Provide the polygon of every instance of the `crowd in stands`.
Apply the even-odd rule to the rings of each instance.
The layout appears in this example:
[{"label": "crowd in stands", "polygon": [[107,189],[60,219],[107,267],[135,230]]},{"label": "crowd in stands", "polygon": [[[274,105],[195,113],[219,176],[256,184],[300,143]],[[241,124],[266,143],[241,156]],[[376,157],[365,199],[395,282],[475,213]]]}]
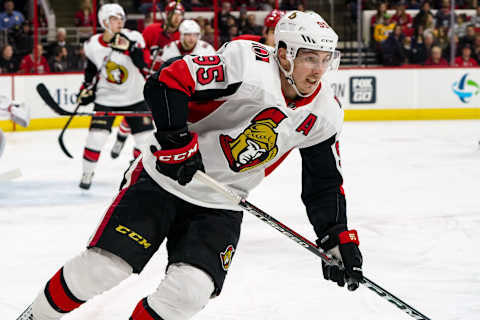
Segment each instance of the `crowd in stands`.
[{"label": "crowd in stands", "polygon": [[[454,61],[454,66],[465,67],[472,67],[480,65],[480,6],[476,4],[475,13],[469,16],[464,13],[454,12],[454,22],[451,24],[451,4],[449,0],[428,2],[404,1],[398,2],[392,6],[387,2],[378,2],[376,14],[370,20],[372,39],[371,43],[376,52],[378,63],[389,66],[415,65],[436,66],[445,66],[450,65],[450,61]],[[469,6],[469,1],[456,1],[458,8],[475,9]],[[411,7],[412,2],[415,7],[420,6],[418,11],[413,17],[405,10]],[[392,15],[387,13],[389,8],[394,8],[396,12]],[[455,45],[453,52],[451,48],[451,40],[453,36]],[[431,10],[436,7],[435,13]]]},{"label": "crowd in stands", "polygon": [[[26,5],[28,1],[20,1],[4,0],[3,5],[4,11],[0,13],[0,35],[5,37],[0,48],[0,73],[33,73],[35,64],[33,42],[33,24],[25,18],[27,14]],[[275,6],[275,0],[227,0],[219,2],[222,10],[218,13],[220,34],[219,45],[243,34],[262,35],[262,25],[255,24],[255,16],[248,11],[257,10],[271,11]],[[47,42],[46,37],[42,37],[37,47],[37,73],[81,71],[85,69],[87,62],[81,43],[68,43],[66,29],[61,27],[57,29],[55,42]],[[92,9],[91,0],[84,0],[72,19],[80,34],[81,42],[87,39],[92,33],[92,27],[97,16]],[[145,19],[140,23],[129,21],[126,27],[142,31],[149,24],[153,22],[153,15],[152,0],[132,0],[137,12],[145,14]],[[213,19],[206,19],[200,16],[194,19],[199,23],[204,41],[214,44],[214,34]],[[182,0],[182,4],[186,7],[187,11],[212,11],[213,0]],[[280,9],[291,10],[295,9],[304,10],[304,0],[280,0]],[[39,25],[42,34],[46,35],[48,26],[43,9],[39,6]],[[158,12],[162,12],[167,0],[156,1]],[[239,18],[231,14],[234,9],[240,12]],[[104,2],[100,0],[98,5]]]}]

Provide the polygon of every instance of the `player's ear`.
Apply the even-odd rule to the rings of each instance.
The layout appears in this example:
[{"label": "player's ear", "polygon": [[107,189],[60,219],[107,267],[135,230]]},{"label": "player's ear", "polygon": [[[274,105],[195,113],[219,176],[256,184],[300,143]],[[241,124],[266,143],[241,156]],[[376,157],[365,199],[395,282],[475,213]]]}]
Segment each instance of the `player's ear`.
[{"label": "player's ear", "polygon": [[290,69],[290,62],[287,60],[286,55],[286,49],[284,48],[278,48],[278,54],[277,52],[278,59],[283,69],[288,70]]}]

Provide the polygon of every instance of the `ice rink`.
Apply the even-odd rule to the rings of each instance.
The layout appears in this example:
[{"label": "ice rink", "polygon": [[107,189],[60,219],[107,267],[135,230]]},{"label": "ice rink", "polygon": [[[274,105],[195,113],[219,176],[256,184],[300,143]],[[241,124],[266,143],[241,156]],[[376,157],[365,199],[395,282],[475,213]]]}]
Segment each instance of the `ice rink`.
[{"label": "ice rink", "polygon": [[[480,136],[480,121],[366,122],[346,122],[341,141],[341,150],[350,227],[358,229],[363,256],[365,275],[433,319],[463,320],[480,320],[480,154],[478,143]],[[87,193],[78,188],[81,171],[81,155],[87,131],[83,129],[71,129],[65,135],[65,143],[75,157],[74,161],[63,155],[57,143],[58,131],[6,133],[7,143],[4,155],[0,160],[0,173],[17,168],[22,169],[23,177],[0,184],[0,320],[14,320],[64,262],[81,251],[114,195],[131,155],[132,138],[119,158],[113,161],[109,155],[113,135],[100,160],[92,188]],[[195,319],[204,320],[352,319],[365,320],[406,320],[410,317],[366,288],[362,288],[352,293],[323,279],[320,259],[246,212],[240,242],[221,295],[211,301]],[[311,240],[315,239],[300,199],[300,172],[298,151],[294,153],[250,195],[249,201]],[[164,275],[166,253],[163,245],[141,275],[130,277],[118,287],[90,301],[64,319],[114,320],[127,319],[139,299],[153,291]]]}]

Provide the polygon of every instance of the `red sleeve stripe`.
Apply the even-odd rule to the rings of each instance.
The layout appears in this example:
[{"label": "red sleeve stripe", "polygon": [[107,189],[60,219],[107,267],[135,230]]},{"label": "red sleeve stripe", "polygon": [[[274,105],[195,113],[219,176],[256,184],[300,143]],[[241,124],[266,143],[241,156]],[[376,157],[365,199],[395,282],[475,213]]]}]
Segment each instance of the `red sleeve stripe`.
[{"label": "red sleeve stripe", "polygon": [[156,314],[154,310],[149,306],[147,302],[147,298],[143,298],[137,305],[133,312],[131,318],[130,316],[130,320],[163,320],[160,316]]},{"label": "red sleeve stripe", "polygon": [[110,219],[129,187],[130,187],[136,183],[143,169],[143,164],[141,159],[133,171],[134,172],[127,173],[125,179],[131,179],[128,187],[124,187],[118,194],[108,209],[95,234],[88,246],[89,247],[94,247],[98,242]]},{"label": "red sleeve stripe", "polygon": [[100,152],[101,151],[96,151],[91,149],[85,148],[84,151],[83,158],[88,161],[91,162],[96,162],[99,160]]},{"label": "red sleeve stripe", "polygon": [[50,305],[57,311],[61,313],[67,313],[77,308],[85,302],[76,298],[67,287],[63,274],[63,266],[52,278],[47,284],[45,290],[45,295]]},{"label": "red sleeve stripe", "polygon": [[190,71],[186,63],[183,59],[181,59],[174,62],[170,65],[162,70],[160,73],[158,80],[163,83],[168,87],[174,89],[184,92],[190,97],[194,92],[195,87],[195,83],[190,73]]},{"label": "red sleeve stripe", "polygon": [[349,231],[344,231],[339,234],[339,238],[340,244],[343,244],[352,242],[354,243],[358,246],[359,245],[359,241],[357,231],[355,230],[347,230]]}]

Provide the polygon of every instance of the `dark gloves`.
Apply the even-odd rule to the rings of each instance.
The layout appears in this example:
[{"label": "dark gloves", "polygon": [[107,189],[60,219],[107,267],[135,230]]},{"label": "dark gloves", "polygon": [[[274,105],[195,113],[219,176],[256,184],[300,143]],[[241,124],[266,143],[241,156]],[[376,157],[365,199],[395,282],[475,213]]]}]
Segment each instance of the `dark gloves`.
[{"label": "dark gloves", "polygon": [[95,101],[95,91],[90,87],[92,86],[84,83],[80,89],[79,93],[77,95],[77,104],[82,105],[87,105]]},{"label": "dark gloves", "polygon": [[162,149],[158,151],[155,146],[151,145],[150,150],[157,159],[156,168],[159,172],[177,181],[181,185],[185,185],[191,181],[194,175],[197,170],[205,171],[198,145],[198,135],[195,133],[190,133],[186,127],[179,130],[173,131],[157,131],[155,135]]},{"label": "dark gloves", "polygon": [[347,283],[348,290],[352,291],[356,290],[363,279],[362,268],[362,256],[358,247],[359,243],[358,236],[356,230],[347,230],[346,224],[338,224],[329,229],[317,240],[317,244],[325,251],[330,254],[342,263],[343,267],[340,267],[336,265],[329,265],[323,262],[322,263],[323,274],[325,279],[335,282],[342,287]]}]

